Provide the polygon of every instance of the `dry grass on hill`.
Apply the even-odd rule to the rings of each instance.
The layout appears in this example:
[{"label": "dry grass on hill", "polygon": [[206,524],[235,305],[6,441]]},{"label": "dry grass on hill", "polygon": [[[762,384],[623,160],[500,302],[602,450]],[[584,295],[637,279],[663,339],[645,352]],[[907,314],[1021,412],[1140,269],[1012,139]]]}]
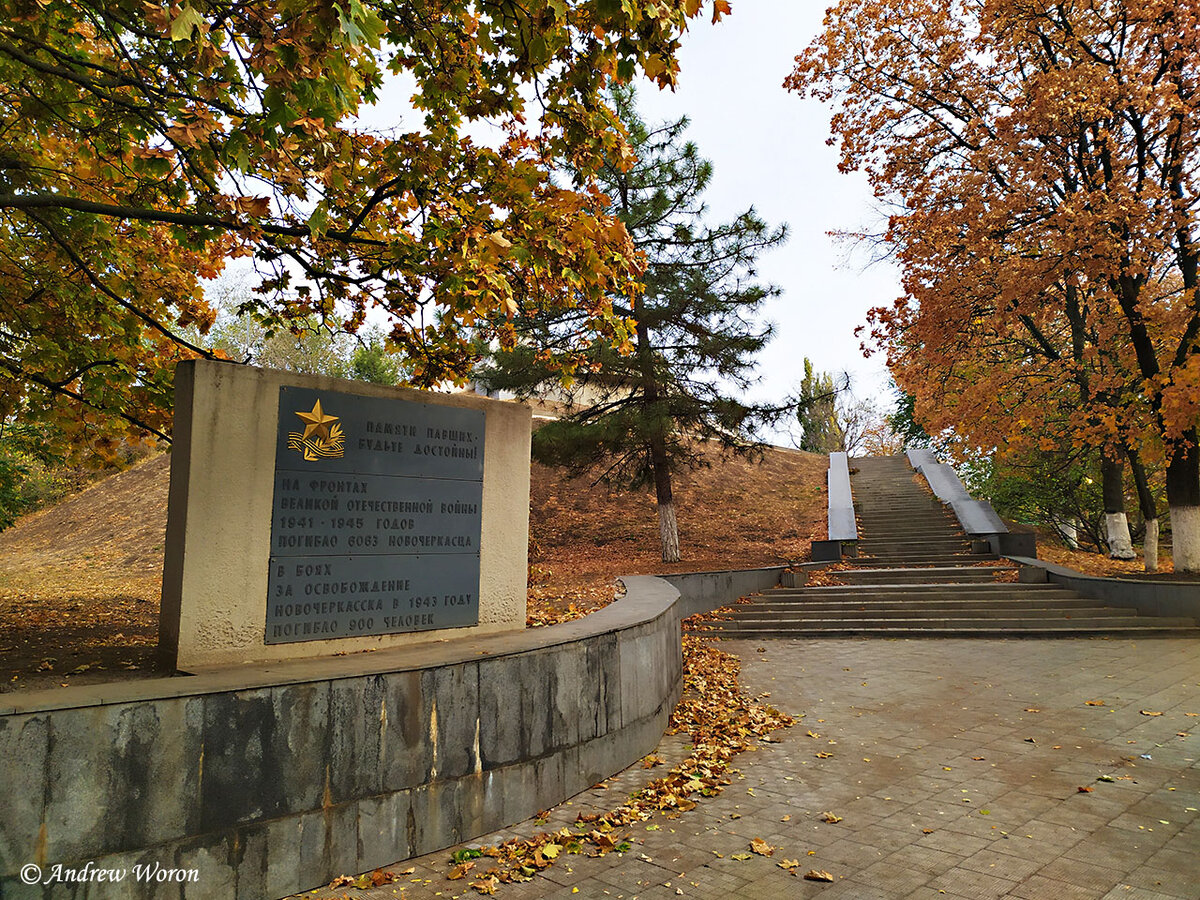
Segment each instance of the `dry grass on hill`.
[{"label": "dry grass on hill", "polygon": [[102,681],[154,671],[169,465],[169,457],[162,453],[63,500],[56,505],[27,516],[0,535],[0,690]]},{"label": "dry grass on hill", "polygon": [[[154,664],[170,458],[163,453],[26,518],[0,534],[0,690],[51,687],[157,674]],[[711,455],[711,467],[678,476],[677,503],[684,561],[674,566],[662,565],[653,494],[612,492],[585,479],[565,479],[559,471],[534,465],[531,502],[530,609],[535,618],[609,601],[616,575],[776,565],[806,556],[812,536],[824,529],[824,456],[771,448],[760,463]]]},{"label": "dry grass on hill", "polygon": [[1127,561],[1111,559],[1106,554],[1082,550],[1071,550],[1056,538],[1049,538],[1039,533],[1038,542],[1038,558],[1090,575],[1121,578],[1159,578],[1165,580],[1174,580],[1170,546],[1159,548],[1159,572],[1155,575],[1146,575],[1140,547],[1135,547],[1139,557]]},{"label": "dry grass on hill", "polygon": [[556,616],[571,605],[584,610],[611,601],[615,575],[652,574],[782,565],[808,558],[812,539],[824,537],[826,456],[773,447],[759,461],[709,454],[710,467],[676,475],[674,486],[682,559],[679,564],[663,564],[654,492],[614,492],[586,477],[570,479],[535,463],[531,491],[530,621]]}]

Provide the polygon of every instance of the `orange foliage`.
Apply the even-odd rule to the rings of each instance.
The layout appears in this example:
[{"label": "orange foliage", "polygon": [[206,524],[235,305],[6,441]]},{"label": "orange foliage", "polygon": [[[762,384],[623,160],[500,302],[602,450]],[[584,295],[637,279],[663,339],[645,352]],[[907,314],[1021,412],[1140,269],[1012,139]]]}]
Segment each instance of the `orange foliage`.
[{"label": "orange foliage", "polygon": [[[539,312],[574,310],[580,325],[557,362],[569,373],[594,339],[621,346],[631,324],[612,310],[611,295],[636,295],[642,259],[591,177],[605,159],[630,157],[620,124],[599,96],[608,83],[645,73],[663,87],[676,83],[680,34],[709,4],[714,21],[730,11],[728,0],[531,0],[517,4],[365,0],[348,4],[277,0],[110,4],[86,0],[14,0],[0,19],[0,172],[0,415],[46,413],[67,399],[74,410],[99,410],[164,436],[170,427],[171,367],[180,358],[206,354],[204,333],[213,318],[201,289],[229,257],[252,256],[262,280],[254,300],[271,331],[308,316],[354,332],[372,309],[391,322],[390,341],[412,362],[411,379],[422,386],[466,377],[489,342],[512,345],[520,318]],[[385,131],[362,124],[390,72],[411,84],[411,107]],[[578,186],[566,187],[550,173],[565,160],[578,173]],[[476,142],[471,124],[489,123],[496,141]]]},{"label": "orange foliage", "polygon": [[1200,30],[1195,3],[1137,0],[1047,6],[1015,0],[971,2],[844,0],[827,13],[825,32],[798,58],[787,87],[838,104],[831,124],[841,150],[840,169],[866,171],[877,197],[893,210],[881,239],[902,266],[904,297],[872,311],[869,344],[885,351],[897,382],[915,397],[917,416],[933,433],[949,426],[976,448],[1035,450],[1071,444],[1146,446],[1169,459],[1168,494],[1173,507],[1200,503],[1195,440],[1200,414],[1200,247],[1195,230],[1200,209],[1200,96],[1192,87],[1200,73]]}]

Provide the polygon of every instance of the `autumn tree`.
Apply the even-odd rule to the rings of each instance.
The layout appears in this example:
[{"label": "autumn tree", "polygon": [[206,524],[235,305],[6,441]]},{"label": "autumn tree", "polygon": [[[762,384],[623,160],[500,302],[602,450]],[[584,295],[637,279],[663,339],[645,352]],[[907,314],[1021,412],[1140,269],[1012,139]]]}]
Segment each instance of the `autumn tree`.
[{"label": "autumn tree", "polygon": [[[737,396],[750,384],[755,355],[771,337],[771,327],[753,318],[764,301],[780,290],[756,280],[756,257],[786,240],[786,227],[770,228],[751,208],[726,223],[711,223],[703,198],[712,176],[712,166],[684,136],[687,119],[648,126],[637,114],[634,91],[620,86],[611,93],[614,106],[628,132],[635,163],[629,168],[620,157],[610,157],[599,173],[599,185],[610,199],[609,212],[626,227],[636,248],[645,255],[644,289],[611,296],[614,313],[633,322],[632,352],[624,356],[603,342],[594,342],[569,392],[567,413],[534,433],[534,453],[540,460],[583,471],[600,465],[604,481],[632,487],[654,485],[664,562],[678,562],[681,551],[671,475],[680,468],[701,465],[704,442],[715,442],[726,450],[752,452],[751,433],[758,424],[783,414],[786,408],[754,404]],[[482,378],[490,386],[528,395],[541,391],[552,376],[531,348],[552,347],[576,333],[578,312],[527,320],[526,340],[510,352],[500,353]]]},{"label": "autumn tree", "polygon": [[1164,458],[1176,570],[1200,571],[1200,342],[1200,248],[1196,242],[1199,31],[1191,26],[1192,6],[1157,0],[1046,5],[1007,0],[899,1],[844,0],[827,13],[825,32],[800,56],[786,86],[838,104],[832,121],[844,170],[863,169],[891,215],[883,239],[902,268],[905,296],[873,313],[873,339],[886,351],[897,382],[915,396],[917,417],[933,431],[951,426],[978,448],[1028,448],[1065,434],[1072,444],[1098,447],[1108,460],[1155,453]]},{"label": "autumn tree", "polygon": [[[353,331],[376,309],[418,386],[465,376],[476,358],[478,334],[508,346],[524,316],[564,309],[579,311],[577,339],[561,346],[560,367],[570,370],[575,352],[597,340],[619,344],[629,338],[629,324],[612,312],[609,296],[632,293],[640,270],[635,249],[590,178],[603,160],[628,156],[614,116],[599,97],[606,83],[643,72],[665,87],[675,82],[680,33],[706,4],[701,0],[409,0],[314,4],[305,0],[186,0],[162,4],[114,0],[12,0],[0,23],[0,415],[19,409],[25,418],[72,409],[78,419],[106,429],[114,419],[166,436],[173,360],[214,352],[204,333],[214,317],[201,288],[232,257],[251,257],[258,273],[257,304],[269,326],[309,317]],[[394,77],[413,85],[411,109],[383,133],[361,126],[360,116]],[[581,179],[568,188],[550,178],[553,161],[568,157]],[[480,121],[495,126],[487,144],[469,136]],[[712,0],[713,21],[729,11],[728,0]],[[200,341],[185,337],[190,325],[200,328]]]}]

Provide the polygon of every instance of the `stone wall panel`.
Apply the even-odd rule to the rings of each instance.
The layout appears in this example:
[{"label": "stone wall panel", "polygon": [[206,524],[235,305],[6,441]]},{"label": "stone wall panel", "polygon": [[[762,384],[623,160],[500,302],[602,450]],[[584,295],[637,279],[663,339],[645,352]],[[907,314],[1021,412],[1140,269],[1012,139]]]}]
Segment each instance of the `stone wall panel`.
[{"label": "stone wall panel", "polygon": [[[326,883],[336,875],[365,871],[465,841],[548,808],[632,763],[657,745],[680,691],[679,593],[659,578],[629,577],[626,598],[584,619],[504,637],[474,638],[329,660],[219,670],[195,676],[80,689],[72,706],[70,690],[0,697],[0,747],[5,797],[30,796],[0,819],[0,897],[252,899],[282,897]],[[197,869],[199,883],[27,888],[15,876],[25,861],[113,867],[143,864]],[[732,601],[709,584],[703,604]]]}]

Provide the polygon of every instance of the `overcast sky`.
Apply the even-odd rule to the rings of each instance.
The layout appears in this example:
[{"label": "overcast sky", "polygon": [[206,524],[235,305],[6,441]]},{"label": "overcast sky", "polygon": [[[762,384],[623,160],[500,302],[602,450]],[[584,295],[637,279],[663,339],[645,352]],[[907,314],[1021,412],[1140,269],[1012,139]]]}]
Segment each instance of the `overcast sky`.
[{"label": "overcast sky", "polygon": [[687,135],[714,165],[714,178],[706,197],[715,217],[728,219],[752,204],[768,223],[788,222],[791,232],[788,244],[761,258],[761,275],[784,290],[766,312],[777,325],[777,336],[761,356],[759,395],[780,397],[799,384],[805,355],[822,371],[850,371],[857,396],[874,396],[883,390],[888,375],[880,357],[864,360],[854,333],[871,306],[889,304],[900,292],[896,270],[888,264],[866,265],[868,258],[862,251],[851,254],[827,232],[877,226],[879,218],[864,176],[838,174],[835,149],[827,146],[829,110],[813,100],[803,100],[781,88],[795,57],[819,31],[826,3],[812,0],[733,0],[733,14],[714,26],[699,18],[684,37],[678,90],[661,92],[648,83],[639,87],[639,111],[650,122],[687,115],[691,122]]}]

